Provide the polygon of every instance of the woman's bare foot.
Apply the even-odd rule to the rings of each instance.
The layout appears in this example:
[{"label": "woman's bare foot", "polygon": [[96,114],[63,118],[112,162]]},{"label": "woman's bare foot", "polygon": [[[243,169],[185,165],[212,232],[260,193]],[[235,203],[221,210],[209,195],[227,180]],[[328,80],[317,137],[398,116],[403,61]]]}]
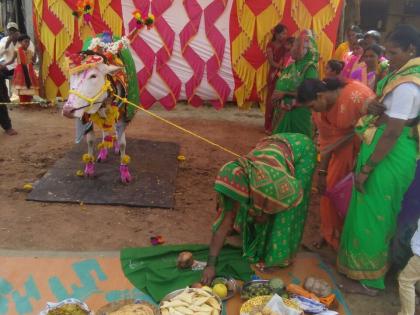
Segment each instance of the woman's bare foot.
[{"label": "woman's bare foot", "polygon": [[340,289],[347,293],[364,295],[374,297],[378,295],[379,294],[379,290],[370,288],[362,284],[357,281],[348,279],[343,277],[342,282],[339,286]]},{"label": "woman's bare foot", "polygon": [[6,129],[5,133],[10,136],[16,135],[18,134],[17,131],[16,131],[12,128],[11,128],[7,130]]},{"label": "woman's bare foot", "polygon": [[314,248],[319,249],[323,248],[326,244],[326,241],[325,240],[321,235],[320,238],[312,243],[312,245]]}]

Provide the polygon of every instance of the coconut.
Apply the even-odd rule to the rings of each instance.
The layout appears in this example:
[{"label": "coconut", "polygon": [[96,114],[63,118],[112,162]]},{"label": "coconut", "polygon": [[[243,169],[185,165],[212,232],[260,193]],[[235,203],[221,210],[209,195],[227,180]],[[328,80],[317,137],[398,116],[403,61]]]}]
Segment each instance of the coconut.
[{"label": "coconut", "polygon": [[193,258],[193,254],[190,252],[181,252],[178,257],[177,262],[177,267],[181,269],[186,269],[191,268],[194,262]]}]

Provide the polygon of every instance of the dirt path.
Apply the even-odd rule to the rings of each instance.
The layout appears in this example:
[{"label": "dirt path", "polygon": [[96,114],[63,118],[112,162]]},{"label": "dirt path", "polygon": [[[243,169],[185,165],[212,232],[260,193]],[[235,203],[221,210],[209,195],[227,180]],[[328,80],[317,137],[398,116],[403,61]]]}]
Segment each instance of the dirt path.
[{"label": "dirt path", "polygon": [[[6,249],[37,250],[117,250],[127,246],[149,246],[149,237],[157,234],[164,236],[166,242],[171,244],[192,243],[208,243],[210,236],[209,222],[213,220],[215,213],[215,195],[212,188],[214,178],[220,166],[231,159],[230,155],[189,136],[181,133],[143,114],[139,114],[130,126],[127,132],[128,137],[177,142],[181,145],[181,152],[188,159],[181,164],[177,178],[176,205],[174,210],[132,208],[126,207],[37,203],[25,201],[26,193],[21,190],[24,183],[31,183],[42,176],[48,169],[72,147],[74,136],[73,121],[63,118],[56,109],[30,109],[14,108],[10,113],[15,129],[19,132],[18,136],[10,137],[0,133],[0,248]],[[180,104],[174,112],[155,111],[163,116],[216,142],[240,154],[246,153],[263,136],[262,115],[258,110],[243,112],[231,106],[220,112],[208,107],[196,110]],[[347,299],[354,314],[396,314],[398,307],[394,305],[397,300],[394,284],[385,295],[374,299],[348,295]],[[317,235],[318,223],[317,198],[314,196],[306,227],[304,239],[307,243]]]}]

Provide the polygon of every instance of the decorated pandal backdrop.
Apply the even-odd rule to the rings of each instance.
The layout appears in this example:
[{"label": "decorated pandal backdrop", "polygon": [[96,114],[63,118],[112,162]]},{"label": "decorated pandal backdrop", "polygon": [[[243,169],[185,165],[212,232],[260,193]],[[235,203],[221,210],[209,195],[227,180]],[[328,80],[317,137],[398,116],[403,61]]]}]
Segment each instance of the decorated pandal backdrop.
[{"label": "decorated pandal backdrop", "polygon": [[276,24],[282,23],[287,26],[291,35],[302,29],[308,28],[314,31],[321,55],[321,66],[330,59],[335,45],[344,0],[141,0],[81,0],[91,2],[91,9],[88,22],[83,16],[74,16],[77,6],[76,0],[34,0],[34,27],[39,40],[42,56],[41,75],[47,98],[51,100],[58,96],[66,98],[68,94],[65,51],[76,52],[82,49],[83,39],[106,31],[118,36],[127,34],[136,27],[136,20],[133,14],[138,9],[143,15],[154,14],[155,20],[152,29],[143,28],[132,44],[132,52],[136,65],[142,105],[147,109],[158,102],[167,109],[173,109],[178,101],[187,100],[192,106],[199,107],[205,102],[209,102],[217,109],[222,108],[227,101],[235,100],[240,108],[249,108],[253,102],[264,106],[268,65],[265,53],[267,43],[271,40],[272,35],[271,31]]}]

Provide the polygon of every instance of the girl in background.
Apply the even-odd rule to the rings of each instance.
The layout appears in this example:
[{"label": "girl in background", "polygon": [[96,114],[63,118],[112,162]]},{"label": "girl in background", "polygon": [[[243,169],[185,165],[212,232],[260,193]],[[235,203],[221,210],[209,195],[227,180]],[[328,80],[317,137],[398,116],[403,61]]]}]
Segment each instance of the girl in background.
[{"label": "girl in background", "polygon": [[287,35],[287,28],[282,24],[278,24],[273,31],[273,36],[271,41],[267,47],[267,58],[270,66],[267,79],[267,94],[265,112],[265,131],[267,134],[271,134],[272,128],[272,119],[274,110],[271,99],[275,86],[276,80],[277,82],[279,72],[281,72],[285,66],[285,59],[286,51],[285,46]]}]

